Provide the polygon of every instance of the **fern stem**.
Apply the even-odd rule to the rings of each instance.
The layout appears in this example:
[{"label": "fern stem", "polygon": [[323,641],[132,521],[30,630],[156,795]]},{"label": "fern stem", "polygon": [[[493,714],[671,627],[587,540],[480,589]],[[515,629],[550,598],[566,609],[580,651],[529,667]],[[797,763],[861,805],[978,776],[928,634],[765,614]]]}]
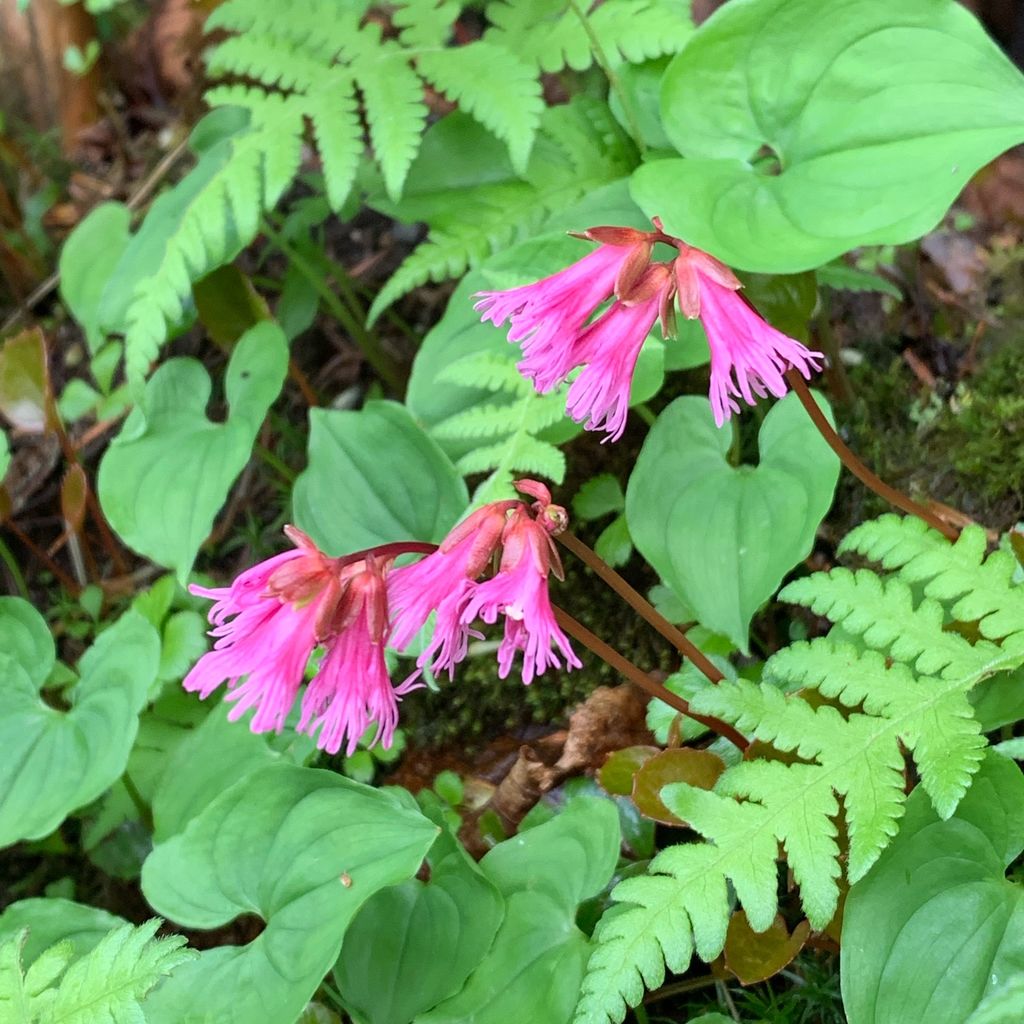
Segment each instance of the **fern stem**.
[{"label": "fern stem", "polygon": [[619,574],[576,536],[567,531],[555,538],[589,567],[616,593],[683,655],[691,660],[696,667],[713,683],[719,683],[724,677],[715,665],[675,626],[663,616]]},{"label": "fern stem", "polygon": [[621,675],[652,696],[732,742],[740,751],[745,751],[750,745],[749,741],[730,725],[722,720],[694,712],[687,701],[655,681],[638,666],[619,653],[574,618],[560,608],[553,606],[556,619],[562,629],[600,658]]},{"label": "fern stem", "polygon": [[606,76],[610,88],[619,98],[629,133],[641,155],[645,154],[647,149],[639,124],[639,120],[631,98],[623,86],[621,80],[609,61],[599,38],[591,25],[588,15],[577,0],[568,0],[568,5],[578,18],[589,41],[596,62]]},{"label": "fern stem", "polygon": [[310,283],[321,298],[324,304],[343,326],[360,349],[365,359],[386,385],[399,395],[404,394],[407,381],[406,373],[396,360],[385,351],[379,340],[339,298],[326,283],[323,277],[309,261],[264,219],[261,229],[266,238],[275,246]]},{"label": "fern stem", "polygon": [[804,407],[819,432],[850,472],[866,486],[895,507],[910,515],[916,516],[954,542],[960,532],[905,494],[885,482],[867,467],[852,451],[839,436],[815,401],[806,382],[798,371],[791,369],[785,372],[786,379]]}]

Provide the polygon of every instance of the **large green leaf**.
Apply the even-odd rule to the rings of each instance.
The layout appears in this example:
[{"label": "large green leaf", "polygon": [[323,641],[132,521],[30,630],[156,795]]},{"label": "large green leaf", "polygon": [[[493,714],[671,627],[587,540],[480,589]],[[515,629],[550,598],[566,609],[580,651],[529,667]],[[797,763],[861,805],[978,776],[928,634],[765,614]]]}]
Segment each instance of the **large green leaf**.
[{"label": "large green leaf", "polygon": [[0,598],[0,674],[4,695],[3,713],[0,717],[0,848],[22,839],[34,839],[47,835],[72,811],[94,800],[123,773],[138,727],[138,716],[156,675],[159,659],[159,639],[153,627],[135,612],[129,612],[99,637],[79,662],[80,680],[70,693],[71,708],[61,712],[42,700],[39,692],[54,665],[54,645],[44,621],[32,607],[18,598]]},{"label": "large green leaf", "polygon": [[264,322],[249,330],[236,346],[227,370],[225,390],[230,412],[224,422],[212,422],[204,413],[211,394],[211,379],[198,360],[175,358],[162,365],[146,386],[142,404],[133,411],[101,462],[98,484],[100,501],[111,524],[126,543],[156,563],[176,569],[181,579],[187,578],[200,545],[206,538],[233,482],[249,460],[252,445],[269,407],[281,390],[287,367],[287,345],[278,326]]},{"label": "large green leaf", "polygon": [[664,129],[684,159],[655,160],[638,170],[633,177],[633,196],[649,215],[662,215],[667,230],[739,267],[752,270],[793,271],[813,268],[858,245],[905,242],[929,231],[977,168],[1024,138],[1024,79],[959,2],[942,0],[733,0],[706,22],[673,61],[664,77],[661,100]]},{"label": "large green leaf", "polygon": [[487,952],[504,915],[505,900],[447,830],[438,839],[430,855],[431,878],[426,884],[415,879],[379,892],[364,905],[347,931],[335,975],[340,993],[357,1018],[372,1024],[408,1024],[415,1016],[456,993]]},{"label": "large green leaf", "polygon": [[383,887],[403,881],[415,874],[438,832],[436,825],[383,791],[371,789],[327,771],[297,767],[269,767],[252,774],[220,794],[184,831],[156,848],[143,868],[143,888],[147,899],[158,912],[190,928],[216,928],[247,912],[261,915],[267,927],[246,946],[218,946],[177,971],[147,1001],[148,1024],[178,1024],[192,1018],[226,1024],[283,1024],[296,1018],[337,957],[346,928],[361,905]]},{"label": "large green leaf", "polygon": [[22,949],[22,961],[26,969],[47,949],[59,942],[69,941],[73,948],[73,956],[77,958],[89,952],[112,930],[124,923],[123,919],[101,909],[60,898],[30,898],[10,904],[0,915],[0,944],[23,929],[28,929],[27,939]]},{"label": "large green leaf", "polygon": [[295,483],[293,502],[296,523],[330,554],[338,555],[384,543],[406,540],[440,541],[469,503],[464,481],[438,445],[428,437],[402,405],[387,401],[370,401],[359,412],[312,409],[308,466]]},{"label": "large green leaf", "polygon": [[98,352],[107,334],[100,328],[100,307],[104,291],[129,242],[131,213],[127,206],[116,202],[107,202],[97,206],[77,225],[63,246],[59,262],[61,298],[83,329],[90,352]]},{"label": "large green leaf", "polygon": [[[507,1024],[510,1019],[528,1021],[532,1024],[568,1024],[572,1017],[591,948],[586,936],[576,927],[571,917],[549,897],[540,892],[519,891],[507,899],[505,917],[487,957],[471,976],[462,991],[429,1012],[416,1018],[415,1024]],[[510,1018],[510,1007],[515,1007],[515,1018]]]},{"label": "large green leaf", "polygon": [[842,982],[844,1005],[851,1024],[962,1024],[982,999],[1019,973],[1024,962],[1024,889],[1005,878],[1006,869],[1024,848],[1024,777],[1013,762],[990,753],[953,816],[943,822],[920,789],[911,794],[899,833],[868,875],[852,888],[846,904],[842,936]]},{"label": "large green leaf", "polygon": [[[789,395],[770,410],[759,431],[759,465],[729,465],[731,431],[716,429],[707,400],[696,397],[679,398],[662,412],[645,442],[628,485],[626,511],[630,534],[638,549],[676,593],[694,609],[702,625],[725,636],[746,652],[748,624],[760,605],[774,593],[785,574],[810,552],[817,526],[830,506],[839,470],[839,460],[820,437],[795,395]],[[829,413],[824,398],[818,401]]]},{"label": "large green leaf", "polygon": [[490,950],[460,992],[416,1020],[416,1024],[506,1024],[510,1007],[515,1007],[515,1019],[540,1024],[567,1024],[572,1016],[592,946],[575,922],[579,902],[599,893],[609,882],[616,864],[620,842],[619,814],[613,802],[599,798],[579,797],[554,819],[496,846],[481,862],[481,868],[506,898],[506,913]]},{"label": "large green leaf", "polygon": [[159,843],[180,832],[216,798],[225,779],[237,781],[268,765],[290,765],[305,763],[316,750],[313,740],[288,728],[280,735],[269,733],[253,734],[247,726],[250,715],[233,722],[228,720],[226,707],[222,705],[214,708],[196,728],[183,738],[166,760],[163,771],[152,797],[154,840]]}]

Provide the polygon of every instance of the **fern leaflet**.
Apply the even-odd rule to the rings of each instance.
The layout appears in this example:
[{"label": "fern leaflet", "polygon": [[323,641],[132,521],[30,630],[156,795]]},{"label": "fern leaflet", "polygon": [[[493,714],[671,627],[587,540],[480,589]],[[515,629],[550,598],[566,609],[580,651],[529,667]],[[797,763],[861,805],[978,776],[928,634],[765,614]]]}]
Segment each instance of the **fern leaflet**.
[{"label": "fern leaflet", "polygon": [[[594,61],[591,39],[585,27],[567,2],[553,3],[549,0],[498,0],[487,7],[487,16],[494,26],[484,37],[516,52],[544,72],[555,73],[567,67],[577,71],[587,70]],[[601,4],[587,15],[590,27],[605,54],[614,59],[618,55],[634,63],[677,52],[686,42],[693,30],[688,4],[677,0],[625,0],[625,2]],[[592,0],[582,0],[581,7],[588,9],[595,6]]]},{"label": "fern leaflet", "polygon": [[[728,680],[699,692],[691,702],[695,710],[718,717],[796,761],[758,758],[728,768],[711,793],[679,783],[662,789],[662,801],[708,841],[668,848],[652,862],[649,876],[624,880],[612,894],[625,908],[602,922],[577,1011],[577,1021],[596,1024],[620,1020],[648,987],[660,986],[667,968],[684,971],[693,953],[712,960],[723,948],[730,907],[727,895],[730,884],[755,930],[767,929],[777,912],[777,860],[780,843],[800,890],[800,898],[813,927],[824,928],[838,905],[841,855],[847,853],[846,874],[851,883],[864,876],[894,834],[905,802],[905,750],[911,753],[925,790],[942,818],[951,816],[982,758],[985,743],[967,695],[981,680],[1024,663],[1024,619],[1018,613],[1023,589],[1013,584],[1006,558],[999,551],[984,560],[984,534],[971,529],[954,545],[916,524],[889,516],[853,531],[845,546],[880,558],[896,575],[882,578],[867,570],[835,570],[792,583],[781,595],[831,617],[840,638],[825,637],[784,648],[767,662],[765,684]],[[994,623],[975,644],[946,626],[964,606]],[[916,603],[909,582],[925,582],[926,598]],[[841,849],[836,819],[843,812],[848,844]],[[826,701],[804,698],[813,691]]]},{"label": "fern leaflet", "polygon": [[153,938],[160,922],[156,918],[137,928],[127,923],[110,932],[86,955],[74,961],[74,945],[66,940],[43,952],[26,971],[22,964],[22,951],[27,935],[26,929],[15,935],[0,947],[0,1019],[17,1024],[88,1024],[100,1020],[117,1022],[143,1020],[141,1001],[159,980],[197,954],[184,948],[185,937]]}]

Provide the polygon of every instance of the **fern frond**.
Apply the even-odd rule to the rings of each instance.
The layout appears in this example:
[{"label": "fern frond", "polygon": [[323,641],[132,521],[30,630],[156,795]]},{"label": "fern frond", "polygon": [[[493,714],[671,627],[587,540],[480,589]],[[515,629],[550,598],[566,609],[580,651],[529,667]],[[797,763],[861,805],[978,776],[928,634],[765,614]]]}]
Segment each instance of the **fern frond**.
[{"label": "fern frond", "polygon": [[528,159],[544,107],[541,89],[535,70],[507,50],[486,42],[476,42],[459,48],[421,53],[416,60],[418,70],[443,93],[507,144],[514,169],[519,173],[525,173]]},{"label": "fern frond", "polygon": [[[565,2],[553,3],[549,0],[499,0],[488,5],[486,14],[493,27],[485,35],[485,40],[496,43],[517,54],[543,71],[553,73],[568,67],[579,72],[588,69],[595,60],[589,35],[577,15]],[[606,54],[617,54],[634,63],[679,51],[693,32],[688,4],[677,0],[621,0],[600,5],[588,15],[589,26]],[[587,8],[594,7],[593,2],[581,4]]]},{"label": "fern frond", "polygon": [[881,579],[873,572],[866,570],[851,571],[840,567],[825,573],[795,581],[780,591],[780,599],[809,607],[817,614],[825,616],[850,633],[861,637],[868,646],[891,653],[895,659],[914,663],[921,672],[933,673],[945,670],[964,672],[982,668],[996,648],[987,642],[973,645],[956,632],[943,630],[944,609],[938,601],[927,599],[915,607],[910,587],[899,578]]},{"label": "fern frond", "polygon": [[[730,885],[755,929],[768,928],[777,910],[777,859],[780,847],[800,887],[801,902],[813,927],[823,928],[838,906],[841,854],[847,853],[846,873],[850,883],[862,878],[894,835],[905,803],[905,750],[913,758],[924,789],[940,816],[948,819],[966,791],[983,756],[985,741],[969,700],[970,691],[984,678],[1024,665],[1020,630],[997,643],[985,638],[974,643],[944,628],[947,614],[936,596],[916,601],[906,575],[933,586],[958,605],[973,600],[976,586],[986,593],[988,615],[1001,615],[1020,598],[999,551],[983,562],[984,544],[970,534],[955,544],[887,516],[854,532],[846,546],[883,558],[898,574],[881,579],[868,570],[823,572],[790,585],[782,595],[824,613],[867,646],[825,638],[790,645],[769,659],[762,684],[730,679],[700,691],[690,702],[696,711],[722,719],[790,758],[747,760],[726,770],[711,793],[679,783],[662,789],[661,800],[707,840],[666,849],[652,862],[649,876],[623,881],[612,894],[624,907],[600,926],[576,1020],[590,1024],[618,1021],[642,997],[643,985],[660,985],[666,968],[684,970],[694,950],[707,960],[721,952],[729,913],[724,895]],[[843,812],[848,849],[840,848],[836,819]],[[825,701],[805,699],[814,690]]]},{"label": "fern frond", "polygon": [[481,264],[485,258],[536,231],[549,213],[562,210],[584,195],[627,175],[635,164],[635,152],[629,139],[616,122],[605,104],[580,96],[568,104],[544,110],[525,181],[488,184],[453,194],[450,204],[446,204],[443,222],[432,223],[430,237],[415,249],[383,287],[370,308],[368,319],[372,324],[386,308],[407,292],[429,281],[440,282]]},{"label": "fern frond", "polygon": [[488,352],[477,352],[459,359],[442,369],[436,376],[437,382],[449,383],[469,388],[480,388],[496,393],[504,392],[514,396],[522,397],[533,392],[532,384],[517,370],[514,360]]},{"label": "fern frond", "polygon": [[20,960],[27,930],[15,935],[0,948],[0,1019],[28,1024],[92,1024],[97,1021],[134,1021],[143,1019],[141,1001],[154,985],[178,966],[197,954],[184,948],[185,937],[153,938],[161,922],[155,919],[137,927],[126,923],[110,932],[87,954],[72,963],[74,952],[73,944],[66,941],[48,949],[25,971]]},{"label": "fern frond", "polygon": [[1024,632],[1024,589],[1011,584],[1018,563],[1008,552],[995,551],[986,560],[987,537],[978,526],[968,526],[952,546],[940,534],[917,519],[889,514],[852,530],[841,546],[841,552],[854,551],[881,563],[885,568],[898,570],[900,577],[910,583],[924,583],[924,593],[940,601],[951,603],[950,613],[958,622],[978,622],[981,634],[988,639],[1008,638]]}]

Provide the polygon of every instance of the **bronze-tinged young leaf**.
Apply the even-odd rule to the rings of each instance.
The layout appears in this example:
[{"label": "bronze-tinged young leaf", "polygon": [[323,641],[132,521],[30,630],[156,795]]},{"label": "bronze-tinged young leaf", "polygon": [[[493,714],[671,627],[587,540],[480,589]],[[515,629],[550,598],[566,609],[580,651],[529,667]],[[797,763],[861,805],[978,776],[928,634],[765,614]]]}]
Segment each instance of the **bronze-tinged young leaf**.
[{"label": "bronze-tinged young leaf", "polygon": [[746,986],[764,981],[783,970],[799,953],[810,934],[810,923],[802,920],[790,935],[781,915],[777,916],[769,929],[757,933],[752,929],[746,916],[742,911],[736,911],[730,921],[724,951],[726,967]]},{"label": "bronze-tinged young leaf", "polygon": [[659,753],[659,748],[647,745],[637,745],[610,753],[598,773],[598,782],[608,794],[627,796],[633,793],[634,779],[637,772],[646,762]]},{"label": "bronze-tinged young leaf", "polygon": [[634,803],[645,816],[669,825],[684,826],[687,822],[671,811],[661,800],[661,791],[667,784],[684,783],[702,789],[712,789],[725,768],[724,762],[716,755],[708,751],[698,750],[683,747],[661,751],[640,765],[634,776],[631,793]]}]

